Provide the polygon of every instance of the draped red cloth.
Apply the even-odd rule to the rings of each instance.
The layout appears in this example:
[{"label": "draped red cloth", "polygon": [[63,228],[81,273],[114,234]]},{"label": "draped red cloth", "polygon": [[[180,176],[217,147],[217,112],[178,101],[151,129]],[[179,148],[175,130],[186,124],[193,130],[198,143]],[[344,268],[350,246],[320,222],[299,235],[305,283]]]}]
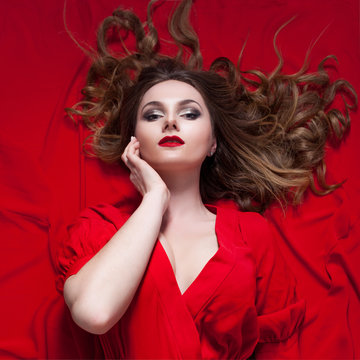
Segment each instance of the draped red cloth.
[{"label": "draped red cloth", "polygon": [[[55,289],[53,262],[57,242],[64,224],[69,223],[84,207],[102,202],[121,201],[131,209],[139,198],[130,184],[125,168],[101,164],[97,159],[84,157],[80,147],[87,134],[83,128],[65,116],[64,109],[79,100],[88,64],[85,56],[65,31],[63,16],[64,2],[18,0],[0,3],[1,32],[0,37],[2,79],[1,104],[2,112],[0,138],[0,305],[0,356],[4,358],[86,358],[94,356],[93,337],[73,326],[62,297]],[[341,189],[326,197],[317,197],[309,193],[300,207],[287,209],[286,217],[276,206],[266,213],[280,233],[279,246],[298,282],[300,292],[306,300],[308,309],[301,338],[303,358],[360,358],[360,309],[359,182],[360,174],[358,142],[360,131],[359,116],[357,112],[352,114],[352,130],[341,147],[327,150],[327,161],[330,177],[338,181],[348,179]],[[271,71],[277,62],[272,43],[276,30],[287,21],[295,17],[279,35],[278,44],[285,59],[284,72],[294,72],[300,68],[309,47],[317,40],[311,52],[310,69],[314,71],[321,59],[330,54],[338,56],[339,64],[331,61],[331,77],[347,78],[360,93],[359,4],[357,0],[291,0],[229,0],[222,2],[215,0],[196,0],[193,7],[192,22],[199,36],[206,67],[218,56],[226,56],[236,61],[243,45],[247,41],[241,65],[243,69],[258,68]],[[120,5],[133,8],[144,21],[147,0],[68,0],[65,15],[69,29],[83,46],[94,44],[96,29],[101,20]],[[161,38],[166,38],[167,15],[175,3],[160,1],[153,16]],[[164,42],[163,50],[171,53],[172,47]]]}]

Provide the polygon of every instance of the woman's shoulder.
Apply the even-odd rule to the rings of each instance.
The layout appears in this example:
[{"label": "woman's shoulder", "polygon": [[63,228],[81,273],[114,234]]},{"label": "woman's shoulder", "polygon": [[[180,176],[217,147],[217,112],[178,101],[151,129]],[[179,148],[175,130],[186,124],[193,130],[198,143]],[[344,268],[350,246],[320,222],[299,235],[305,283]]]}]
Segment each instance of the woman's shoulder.
[{"label": "woman's shoulder", "polygon": [[123,206],[102,203],[104,204],[92,205],[82,210],[76,219],[65,228],[60,231],[56,258],[57,278],[57,288],[62,292],[65,281],[68,277],[74,274],[102,248],[111,238],[122,225],[126,222],[131,213]]},{"label": "woman's shoulder", "polygon": [[228,202],[222,203],[216,205],[217,214],[220,215],[218,219],[221,227],[233,230],[234,235],[243,243],[258,252],[262,249],[264,251],[272,247],[275,234],[275,231],[267,219],[260,214],[255,212],[247,212],[241,211],[233,202]]},{"label": "woman's shoulder", "polygon": [[241,231],[249,232],[260,235],[269,230],[269,223],[267,219],[262,215],[260,213],[254,212],[243,211],[237,207],[237,205],[232,201],[223,201],[211,206],[215,208],[218,215],[220,214],[220,218],[221,222],[226,222],[228,226],[231,224],[240,228]]}]

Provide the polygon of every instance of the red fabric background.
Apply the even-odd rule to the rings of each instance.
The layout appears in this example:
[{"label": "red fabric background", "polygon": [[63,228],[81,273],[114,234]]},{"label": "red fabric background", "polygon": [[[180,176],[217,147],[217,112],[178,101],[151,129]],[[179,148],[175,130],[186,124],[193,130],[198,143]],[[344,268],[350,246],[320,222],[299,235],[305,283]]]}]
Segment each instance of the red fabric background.
[{"label": "red fabric background", "polygon": [[[57,240],[61,227],[72,219],[85,206],[101,202],[122,200],[131,207],[137,198],[124,169],[100,163],[82,156],[81,147],[85,132],[66,117],[63,108],[74,104],[78,99],[88,64],[86,58],[65,32],[63,18],[64,1],[17,0],[0,3],[0,38],[2,81],[1,99],[0,164],[0,224],[1,228],[0,269],[0,356],[7,358],[61,358],[90,357],[93,351],[89,335],[72,327],[61,296],[55,290],[53,264]],[[357,189],[360,175],[358,140],[360,134],[359,113],[352,115],[353,125],[345,144],[335,151],[329,148],[327,158],[331,177],[337,180],[349,179],[342,189],[324,199],[309,195],[300,209],[290,209],[285,220],[277,208],[268,213],[282,233],[281,248],[298,279],[301,291],[308,301],[308,320],[303,339],[304,357],[341,358],[360,357],[359,268],[358,212],[359,194]],[[217,56],[226,56],[235,61],[244,42],[248,38],[242,64],[243,69],[260,68],[270,71],[276,64],[272,41],[275,31],[290,18],[297,16],[279,36],[278,42],[285,59],[285,71],[296,71],[302,63],[307,49],[324,29],[311,55],[311,70],[327,55],[336,54],[340,64],[330,71],[334,76],[349,79],[360,94],[359,4],[357,0],[229,0],[220,2],[216,0],[195,0],[192,19],[199,36],[206,66]],[[146,0],[67,0],[66,16],[69,28],[78,40],[93,44],[98,23],[120,4],[133,8],[144,20]],[[162,5],[155,11],[155,21],[161,36],[166,38],[167,14],[175,2],[158,2]],[[86,347],[78,348],[78,337]],[[329,259],[329,249],[335,249]],[[165,51],[172,50],[165,44]]]}]

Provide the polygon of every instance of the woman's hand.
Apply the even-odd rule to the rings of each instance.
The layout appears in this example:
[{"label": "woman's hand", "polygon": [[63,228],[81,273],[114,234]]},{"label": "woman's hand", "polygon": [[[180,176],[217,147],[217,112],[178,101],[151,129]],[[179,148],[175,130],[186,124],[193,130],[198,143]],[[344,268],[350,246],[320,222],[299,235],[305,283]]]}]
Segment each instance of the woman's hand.
[{"label": "woman's hand", "polygon": [[170,197],[170,193],[166,185],[157,172],[146,162],[140,158],[139,151],[140,145],[138,139],[132,138],[122,155],[122,159],[131,172],[130,178],[143,197],[141,204],[125,223],[113,236],[78,272],[67,279],[64,286],[64,297],[74,320],[78,325],[87,331],[97,334],[104,334],[119,321],[127,309],[132,300],[143,277],[159,233],[163,219]]},{"label": "woman's hand", "polygon": [[153,194],[160,197],[164,202],[164,212],[166,209],[169,201],[170,195],[168,188],[157,172],[145,161],[140,156],[140,142],[133,136],[125,149],[121,157],[123,161],[129,169],[131,173],[130,175],[130,179],[139,192],[141,193],[143,197],[147,195]]}]

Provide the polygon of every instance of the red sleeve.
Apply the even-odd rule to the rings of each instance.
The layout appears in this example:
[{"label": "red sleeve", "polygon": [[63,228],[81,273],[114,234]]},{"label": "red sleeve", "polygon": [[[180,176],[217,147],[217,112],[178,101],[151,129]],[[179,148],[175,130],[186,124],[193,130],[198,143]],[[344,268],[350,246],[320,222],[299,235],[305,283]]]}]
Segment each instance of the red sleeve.
[{"label": "red sleeve", "polygon": [[81,213],[78,219],[67,227],[67,232],[62,242],[58,251],[57,268],[58,266],[57,287],[62,293],[64,284],[67,278],[77,273],[112,237],[121,226],[125,223],[130,215],[122,213],[115,207],[108,205],[101,205],[86,209]]},{"label": "red sleeve", "polygon": [[305,302],[297,297],[295,289],[295,282],[294,278],[285,264],[274,242],[274,232],[264,218],[258,214],[252,213],[241,213],[241,230],[245,240],[252,249],[253,255],[255,259],[257,276],[256,283],[257,288],[256,293],[256,307],[258,315],[259,337],[259,342],[255,351],[255,357],[260,359],[299,358],[298,341],[298,331],[303,321],[305,310]]}]

